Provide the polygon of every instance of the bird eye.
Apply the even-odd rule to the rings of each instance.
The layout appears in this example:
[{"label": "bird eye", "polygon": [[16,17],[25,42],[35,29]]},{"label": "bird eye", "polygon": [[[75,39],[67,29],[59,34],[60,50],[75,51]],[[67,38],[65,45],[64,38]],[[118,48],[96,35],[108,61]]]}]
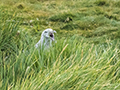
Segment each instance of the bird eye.
[{"label": "bird eye", "polygon": [[46,33],[47,33],[47,31],[43,32]]}]

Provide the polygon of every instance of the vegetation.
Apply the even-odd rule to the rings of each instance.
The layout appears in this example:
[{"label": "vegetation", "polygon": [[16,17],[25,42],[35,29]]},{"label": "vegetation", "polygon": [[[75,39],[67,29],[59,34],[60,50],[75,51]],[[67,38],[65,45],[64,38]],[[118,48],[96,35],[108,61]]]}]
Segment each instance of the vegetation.
[{"label": "vegetation", "polygon": [[[105,90],[119,90],[120,88],[120,38],[120,15],[119,17],[120,11],[120,0],[24,0],[1,0],[0,11],[0,72],[0,89],[3,90],[55,90],[74,90],[72,89],[79,90],[85,89],[92,90],[96,90],[100,89]],[[57,43],[53,43],[53,47],[47,52],[40,50],[41,51],[36,50],[34,46],[40,38],[40,35],[45,28],[51,28],[57,31],[56,37]]]}]

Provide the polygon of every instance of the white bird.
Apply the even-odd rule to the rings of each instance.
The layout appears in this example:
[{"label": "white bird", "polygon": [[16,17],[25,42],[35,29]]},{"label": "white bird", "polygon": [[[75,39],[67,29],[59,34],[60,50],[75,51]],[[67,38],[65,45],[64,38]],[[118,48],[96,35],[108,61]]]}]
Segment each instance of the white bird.
[{"label": "white bird", "polygon": [[43,48],[47,49],[52,46],[52,42],[55,40],[54,37],[54,33],[55,33],[57,32],[49,28],[47,29],[46,29],[42,32],[41,37],[41,38],[35,46],[37,48]]}]

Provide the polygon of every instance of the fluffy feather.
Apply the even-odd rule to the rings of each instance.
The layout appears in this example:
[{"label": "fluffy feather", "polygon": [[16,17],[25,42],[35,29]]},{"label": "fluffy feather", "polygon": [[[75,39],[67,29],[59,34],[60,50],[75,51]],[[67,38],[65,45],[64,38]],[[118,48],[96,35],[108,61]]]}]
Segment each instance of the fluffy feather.
[{"label": "fluffy feather", "polygon": [[39,47],[47,49],[52,46],[52,42],[54,41],[54,33],[55,33],[57,32],[49,28],[47,29],[46,29],[42,32],[41,37],[41,38],[35,46],[36,48],[40,48]]}]

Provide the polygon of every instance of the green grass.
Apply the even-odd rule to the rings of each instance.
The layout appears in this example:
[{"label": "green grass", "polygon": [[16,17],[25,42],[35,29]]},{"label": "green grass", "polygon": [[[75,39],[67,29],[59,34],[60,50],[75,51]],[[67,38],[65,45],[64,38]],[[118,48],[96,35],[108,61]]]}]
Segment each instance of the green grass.
[{"label": "green grass", "polygon": [[[0,11],[0,72],[0,90],[61,90],[80,90],[85,89],[92,90],[96,90],[100,89],[105,90],[120,90],[120,67],[119,69],[120,63],[120,28],[119,23],[120,25],[120,10],[119,1],[111,0],[69,0],[71,1],[65,0],[49,0],[17,0],[8,1],[1,0]],[[53,43],[53,47],[47,52],[40,50],[41,51],[36,50],[34,46],[40,38],[41,32],[47,28],[51,28],[57,31],[57,35],[56,33],[55,36],[57,43]]]}]

